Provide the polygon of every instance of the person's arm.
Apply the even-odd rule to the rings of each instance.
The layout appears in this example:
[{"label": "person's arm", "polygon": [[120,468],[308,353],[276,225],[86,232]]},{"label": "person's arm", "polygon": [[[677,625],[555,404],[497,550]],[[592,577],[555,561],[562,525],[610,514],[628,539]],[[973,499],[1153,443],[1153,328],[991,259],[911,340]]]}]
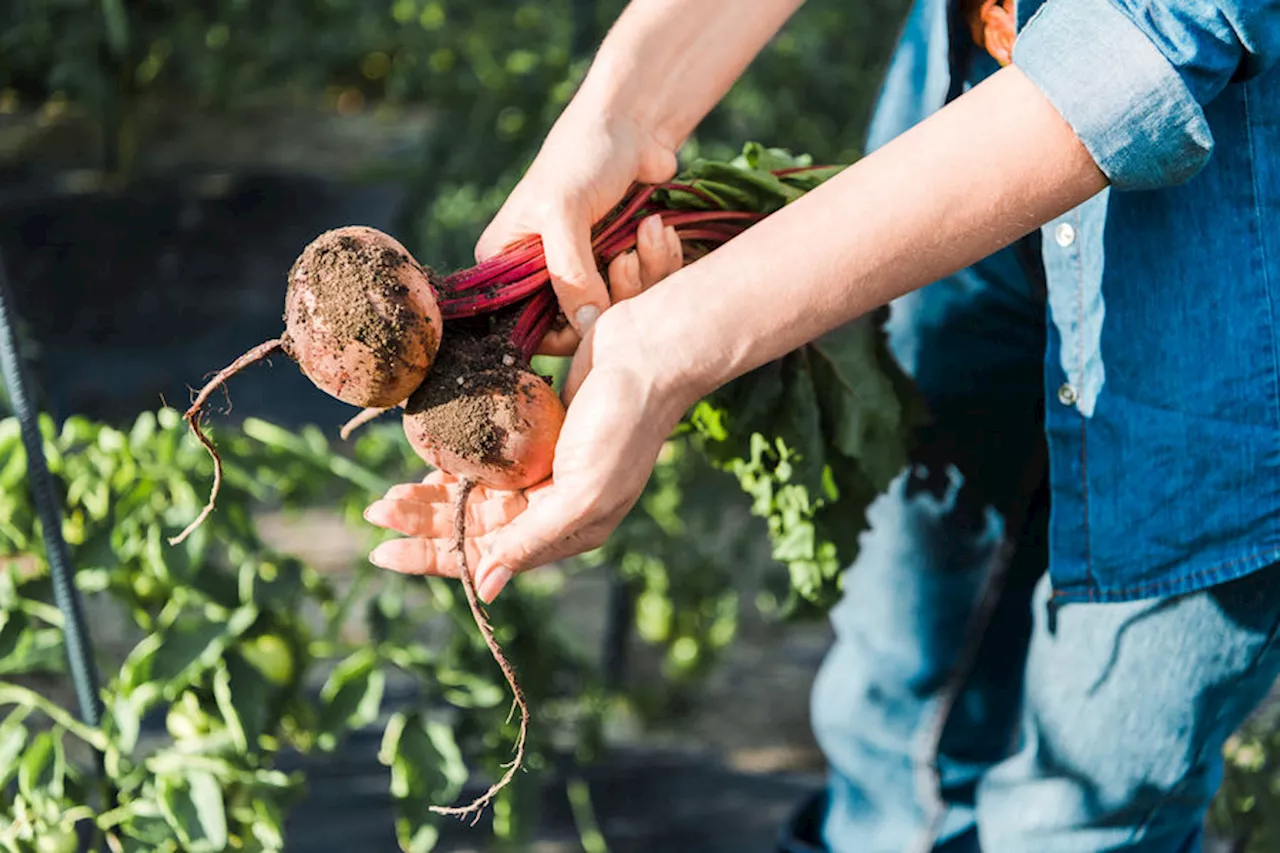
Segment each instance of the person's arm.
[{"label": "person's arm", "polygon": [[[482,597],[490,601],[514,573],[599,546],[639,497],[664,441],[687,407],[706,392],[890,300],[972,263],[1099,192],[1107,183],[1080,140],[1038,89],[1016,67],[1001,71],[907,133],[705,257],[605,313],[578,350],[566,391],[571,403],[557,446],[552,481],[500,506],[486,496],[469,533]],[[417,519],[446,519],[446,513],[415,513],[394,497],[371,506],[368,519],[416,538],[386,541],[370,556],[378,565],[399,571],[453,574],[458,570],[446,529]],[[448,479],[438,481],[409,501],[448,500]]]},{"label": "person's arm", "polygon": [[585,105],[626,117],[655,135],[666,148],[674,152],[717,103],[773,35],[802,4],[804,0],[752,0],[747,9],[741,0],[633,0],[608,33],[577,96]]},{"label": "person's arm", "polygon": [[553,127],[530,168],[477,243],[477,259],[484,260],[521,236],[540,235],[553,285],[571,328],[548,337],[544,352],[571,353],[579,337],[610,304],[610,297],[590,249],[590,228],[618,202],[633,182],[661,183],[676,174],[676,150],[803,0],[751,0],[749,7],[741,0],[632,0],[604,40],[581,87]]},{"label": "person's arm", "polygon": [[744,235],[611,311],[593,346],[596,360],[617,338],[625,348],[640,347],[637,363],[680,411],[720,385],[914,289],[944,277],[992,253],[1101,191],[1107,182],[1078,137],[1039,90],[1016,68],[1005,68],[949,106],[754,227]]}]

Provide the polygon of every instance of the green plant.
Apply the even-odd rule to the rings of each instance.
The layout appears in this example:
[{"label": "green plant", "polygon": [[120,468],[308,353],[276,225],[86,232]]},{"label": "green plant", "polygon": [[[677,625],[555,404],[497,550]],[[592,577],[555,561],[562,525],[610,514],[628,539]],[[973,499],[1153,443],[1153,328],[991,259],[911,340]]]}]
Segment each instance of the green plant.
[{"label": "green plant", "polygon": [[[428,805],[452,801],[469,776],[463,756],[490,773],[507,758],[506,693],[454,584],[361,571],[344,595],[300,560],[271,550],[256,532],[253,509],[266,503],[338,502],[350,520],[407,464],[404,442],[377,428],[360,439],[351,458],[334,455],[316,428],[295,434],[260,421],[247,421],[240,436],[226,438],[226,481],[220,513],[179,548],[165,546],[164,537],[200,506],[196,485],[208,477],[207,462],[175,412],[143,413],[128,432],[73,417],[59,428],[43,423],[50,468],[64,490],[65,531],[82,591],[96,604],[124,611],[138,639],[121,658],[103,654],[105,721],[100,729],[85,727],[49,695],[62,668],[61,615],[50,603],[49,581],[32,508],[22,485],[26,465],[14,420],[0,421],[0,586],[0,704],[8,709],[0,726],[0,783],[17,780],[0,801],[0,849],[25,853],[63,849],[78,823],[92,824],[98,833],[95,851],[281,850],[283,818],[305,780],[275,769],[280,753],[334,750],[348,731],[382,720],[384,687],[393,679],[413,685],[420,699],[385,720],[382,753],[401,814],[397,827],[404,850],[429,851],[438,833]],[[548,625],[547,598],[534,584],[494,605],[494,619],[544,713],[530,743],[530,768],[546,767],[552,735],[587,744],[603,706],[588,667]],[[494,830],[500,837],[518,838],[528,817],[517,791],[496,803]],[[96,785],[84,747],[103,753],[106,788]],[[363,628],[358,637],[344,633],[354,615]],[[144,721],[163,719],[164,732]]]}]

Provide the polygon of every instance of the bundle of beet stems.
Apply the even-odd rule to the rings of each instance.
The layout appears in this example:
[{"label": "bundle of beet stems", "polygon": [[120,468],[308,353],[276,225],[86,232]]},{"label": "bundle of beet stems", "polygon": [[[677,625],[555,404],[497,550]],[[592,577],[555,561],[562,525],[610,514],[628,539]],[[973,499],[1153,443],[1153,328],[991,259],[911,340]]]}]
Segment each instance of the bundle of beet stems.
[{"label": "bundle of beet stems", "polygon": [[[476,624],[511,689],[521,716],[512,759],[501,779],[468,806],[432,808],[436,813],[477,818],[522,767],[530,711],[515,673],[497,641],[478,595],[465,552],[465,505],[474,485],[518,491],[548,478],[555,446],[565,409],[547,379],[530,370],[530,362],[545,334],[564,319],[550,282],[540,238],[527,236],[473,267],[443,277],[418,263],[395,239],[368,227],[350,226],[323,233],[304,250],[289,272],[283,334],[248,351],[214,376],[196,395],[184,419],[214,461],[210,499],[196,519],[170,542],[183,542],[213,511],[222,480],[222,459],[200,426],[208,398],[239,370],[279,352],[291,357],[318,388],[363,410],[343,429],[344,433],[390,408],[402,407],[404,430],[415,451],[426,463],[460,479],[454,506],[454,542],[465,595]],[[655,214],[680,237],[686,261],[702,256],[837,172],[839,167],[792,166],[773,170],[764,167],[774,152],[750,144],[735,163],[698,162],[678,180],[655,186],[638,184],[592,231],[592,246],[600,269],[636,246],[638,224]]]}]

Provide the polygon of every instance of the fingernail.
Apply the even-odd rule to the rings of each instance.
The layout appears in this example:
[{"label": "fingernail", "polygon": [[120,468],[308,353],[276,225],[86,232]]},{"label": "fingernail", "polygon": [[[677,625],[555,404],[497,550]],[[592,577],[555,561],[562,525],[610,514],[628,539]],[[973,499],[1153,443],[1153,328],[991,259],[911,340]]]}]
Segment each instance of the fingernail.
[{"label": "fingernail", "polygon": [[388,568],[387,561],[387,550],[384,544],[376,547],[370,553],[368,557],[369,562],[375,566],[384,569]]},{"label": "fingernail", "polygon": [[486,604],[491,603],[494,599],[512,578],[512,574],[505,566],[493,566],[482,579],[478,591],[480,597]]},{"label": "fingernail", "polygon": [[580,334],[584,334],[589,331],[600,316],[600,309],[594,305],[586,305],[577,310],[574,318]]},{"label": "fingernail", "polygon": [[645,236],[647,240],[656,240],[660,233],[663,227],[661,214],[653,214],[642,221],[640,228],[646,232]]}]

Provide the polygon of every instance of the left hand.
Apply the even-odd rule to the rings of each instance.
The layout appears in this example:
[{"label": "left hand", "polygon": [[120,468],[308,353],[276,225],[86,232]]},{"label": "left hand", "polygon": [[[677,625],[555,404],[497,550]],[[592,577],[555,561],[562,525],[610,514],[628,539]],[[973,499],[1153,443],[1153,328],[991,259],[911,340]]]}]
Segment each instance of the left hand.
[{"label": "left hand", "polygon": [[[591,550],[604,542],[640,497],[663,445],[686,407],[682,400],[643,370],[643,351],[616,321],[621,305],[604,314],[581,344],[565,393],[572,399],[557,443],[552,477],[546,482],[519,493],[477,487],[468,500],[466,550],[481,599],[489,603],[516,573]],[[419,484],[397,486],[365,511],[366,520],[409,536],[380,544],[369,557],[376,566],[405,573],[458,577],[459,564],[453,541],[453,499],[459,486],[457,479],[436,471]]]}]

